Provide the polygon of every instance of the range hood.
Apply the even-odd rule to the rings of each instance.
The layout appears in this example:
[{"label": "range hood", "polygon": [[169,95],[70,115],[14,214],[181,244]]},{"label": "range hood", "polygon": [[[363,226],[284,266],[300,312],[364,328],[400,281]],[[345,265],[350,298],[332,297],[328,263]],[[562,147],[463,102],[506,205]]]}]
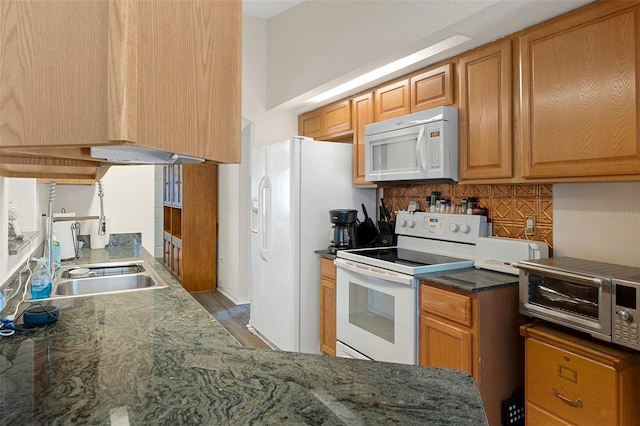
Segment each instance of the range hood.
[{"label": "range hood", "polygon": [[162,151],[131,146],[100,146],[100,147],[90,147],[90,156],[94,159],[113,164],[192,164],[201,163],[206,160],[200,158]]}]

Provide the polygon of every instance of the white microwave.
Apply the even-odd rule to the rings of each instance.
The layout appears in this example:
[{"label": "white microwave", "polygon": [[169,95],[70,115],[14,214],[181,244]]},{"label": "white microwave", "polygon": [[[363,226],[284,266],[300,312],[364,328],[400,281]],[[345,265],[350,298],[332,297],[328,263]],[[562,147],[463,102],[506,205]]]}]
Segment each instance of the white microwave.
[{"label": "white microwave", "polygon": [[440,107],[370,124],[365,126],[365,179],[372,182],[408,181],[437,179],[458,181],[458,110],[454,107]]}]

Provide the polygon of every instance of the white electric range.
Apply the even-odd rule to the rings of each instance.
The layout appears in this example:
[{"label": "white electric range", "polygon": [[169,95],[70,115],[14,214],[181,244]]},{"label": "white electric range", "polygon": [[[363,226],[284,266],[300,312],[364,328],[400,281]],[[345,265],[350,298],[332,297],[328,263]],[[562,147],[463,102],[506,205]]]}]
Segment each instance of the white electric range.
[{"label": "white electric range", "polygon": [[417,364],[418,308],[418,274],[473,267],[476,239],[487,235],[486,216],[445,214],[400,211],[397,216],[395,232],[398,236],[398,246],[338,251],[335,263],[337,267],[337,356],[412,364]]}]

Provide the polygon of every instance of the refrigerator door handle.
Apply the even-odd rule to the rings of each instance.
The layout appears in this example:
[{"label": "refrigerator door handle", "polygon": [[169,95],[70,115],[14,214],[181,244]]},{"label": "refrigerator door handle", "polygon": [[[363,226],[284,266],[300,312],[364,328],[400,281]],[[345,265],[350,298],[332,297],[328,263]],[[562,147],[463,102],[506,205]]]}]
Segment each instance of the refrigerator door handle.
[{"label": "refrigerator door handle", "polygon": [[259,255],[264,261],[268,261],[269,234],[271,211],[271,199],[270,195],[271,189],[271,185],[268,176],[263,176],[260,182],[259,189],[259,215],[258,213],[259,229],[258,233],[259,241]]}]

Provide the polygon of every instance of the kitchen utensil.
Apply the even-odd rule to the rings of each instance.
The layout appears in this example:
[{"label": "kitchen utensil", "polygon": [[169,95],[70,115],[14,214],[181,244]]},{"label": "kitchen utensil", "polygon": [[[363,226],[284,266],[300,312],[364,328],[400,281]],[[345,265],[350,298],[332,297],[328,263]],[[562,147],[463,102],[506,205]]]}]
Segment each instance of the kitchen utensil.
[{"label": "kitchen utensil", "polygon": [[385,204],[384,201],[384,197],[379,200],[381,201],[381,205],[383,209],[384,213],[384,220],[385,220],[391,223],[392,219],[391,213],[389,209]]},{"label": "kitchen utensil", "polygon": [[361,246],[365,246],[373,244],[376,240],[378,238],[379,232],[377,228],[371,218],[369,217],[365,206],[363,204],[361,205],[365,219],[362,223],[357,226],[357,232],[358,240]]}]

